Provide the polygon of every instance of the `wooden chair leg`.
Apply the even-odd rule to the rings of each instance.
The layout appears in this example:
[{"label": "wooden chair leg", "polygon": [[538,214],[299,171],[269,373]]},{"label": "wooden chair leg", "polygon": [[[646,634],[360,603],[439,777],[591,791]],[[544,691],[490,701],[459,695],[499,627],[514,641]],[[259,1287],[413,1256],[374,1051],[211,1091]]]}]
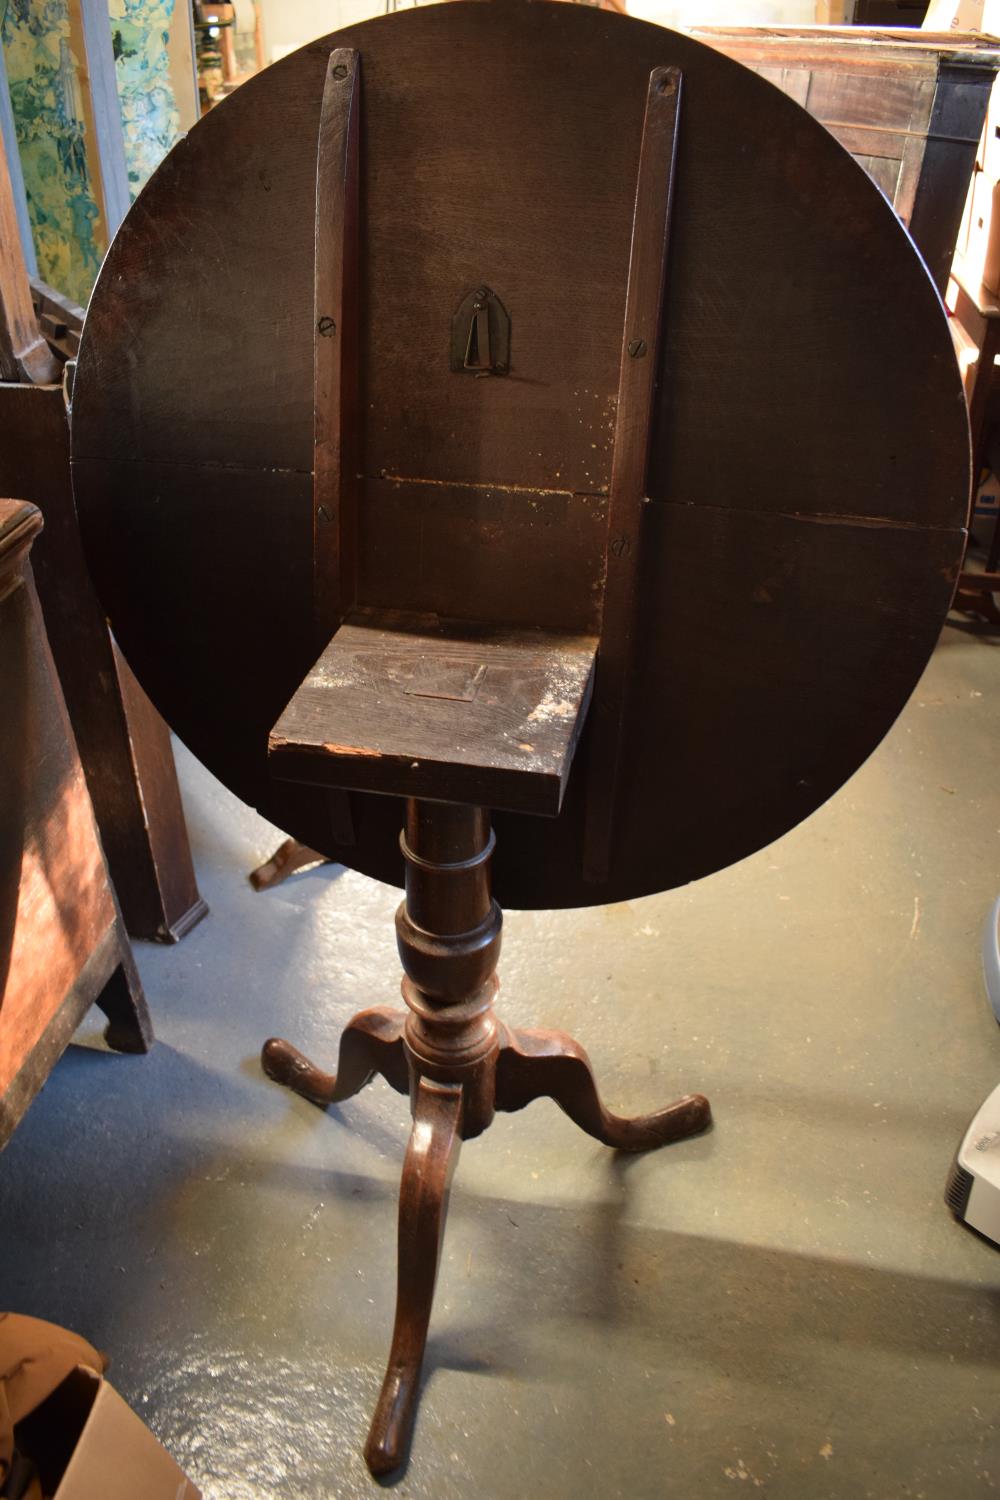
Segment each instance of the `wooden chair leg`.
[{"label": "wooden chair leg", "polygon": [[365,1459],[374,1475],[388,1474],[404,1461],[411,1435],[445,1221],[450,1182],[459,1155],[463,1092],[460,1084],[441,1084],[421,1077],[415,1089],[412,1130],[403,1169],[399,1205],[397,1302],[393,1335],[387,1371],[366,1444]]},{"label": "wooden chair leg", "polygon": [[259,891],[271,889],[283,882],[298,870],[313,864],[330,862],[328,857],[292,838],[287,838],[270,858],[251,872],[248,878],[255,890]]},{"label": "wooden chair leg", "polygon": [[126,951],[95,1002],[109,1020],[104,1035],[108,1046],[115,1050],[128,1053],[144,1053],[149,1051],[154,1039],[153,1027],[141,982],[130,952]]},{"label": "wooden chair leg", "polygon": [[701,1132],[711,1124],[710,1102],[701,1094],[688,1095],[651,1114],[629,1118],[613,1115],[601,1102],[589,1058],[580,1044],[562,1032],[543,1030],[508,1031],[498,1059],[496,1081],[496,1108],[508,1112],[519,1110],[538,1097],[551,1097],[578,1126],[602,1143],[622,1151],[642,1151]]},{"label": "wooden chair leg", "polygon": [[398,1092],[409,1093],[409,1072],[403,1047],[404,1013],[387,1007],[374,1007],[358,1014],[349,1022],[341,1037],[337,1072],[332,1074],[325,1073],[288,1042],[278,1038],[270,1038],[262,1048],[261,1063],[267,1076],[320,1107],[343,1101],[359,1093],[378,1073]]}]

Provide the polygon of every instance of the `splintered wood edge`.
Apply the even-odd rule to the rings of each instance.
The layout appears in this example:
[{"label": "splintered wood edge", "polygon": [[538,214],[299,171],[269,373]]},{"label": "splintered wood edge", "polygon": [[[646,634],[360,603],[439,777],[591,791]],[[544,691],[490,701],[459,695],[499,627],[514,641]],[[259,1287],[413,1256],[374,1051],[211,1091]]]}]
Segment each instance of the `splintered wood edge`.
[{"label": "splintered wood edge", "polygon": [[429,755],[418,759],[401,753],[339,746],[332,748],[297,745],[272,736],[269,742],[269,757],[276,779],[350,791],[479,805],[505,811],[556,816],[560,810],[572,760],[572,742],[558,768],[489,767],[481,763],[444,760]]}]

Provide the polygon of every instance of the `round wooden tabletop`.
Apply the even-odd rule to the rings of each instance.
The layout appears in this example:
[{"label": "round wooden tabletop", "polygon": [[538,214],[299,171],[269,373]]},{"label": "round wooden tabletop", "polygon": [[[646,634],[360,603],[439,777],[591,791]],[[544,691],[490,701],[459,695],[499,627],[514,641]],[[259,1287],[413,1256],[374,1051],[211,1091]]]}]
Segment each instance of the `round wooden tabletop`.
[{"label": "round wooden tabletop", "polygon": [[[567,631],[593,628],[603,586],[608,500],[640,139],[650,70],[671,64],[683,74],[659,375],[642,527],[636,620],[608,878],[590,883],[582,874],[589,743],[585,728],[559,818],[497,814],[496,895],[507,906],[556,907],[637,897],[709,874],[779,837],[827,799],[877,746],[911,691],[941,629],[962,555],[970,482],[966,409],[942,306],[921,262],[882,194],[822,126],[767,82],[690,38],[589,7],[510,0],[463,1],[381,17],[311,44],[246,83],[176,146],[137,200],[113,244],[92,297],[80,354],[72,416],[74,486],[88,553],[110,621],[134,670],[173,729],[227,786],[297,838],[377,878],[401,880],[398,799],[350,793],[353,843],[347,845],[330,792],[278,782],[267,768],[267,734],[318,653],[312,617],[314,228],[317,130],[330,48],[358,48],[361,72],[361,376],[356,428],[362,484],[358,592],[362,603]],[[450,368],[450,320],[470,287],[489,285],[511,315],[507,378],[473,379]]]}]

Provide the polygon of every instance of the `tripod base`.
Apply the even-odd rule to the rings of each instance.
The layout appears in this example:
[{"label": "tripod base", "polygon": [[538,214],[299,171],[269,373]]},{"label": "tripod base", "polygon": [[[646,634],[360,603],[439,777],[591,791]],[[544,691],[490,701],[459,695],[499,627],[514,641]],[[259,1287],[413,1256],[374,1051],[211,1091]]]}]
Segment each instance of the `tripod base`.
[{"label": "tripod base", "polygon": [[407,1037],[415,1028],[414,996],[403,983],[411,1014],[381,1006],[356,1014],[342,1035],[337,1073],[324,1073],[287,1042],[273,1037],[263,1047],[262,1064],[268,1076],[321,1107],[351,1098],[379,1074],[397,1091],[411,1095],[413,1124],[403,1169],[399,1207],[397,1308],[388,1368],[364,1453],[372,1474],[388,1474],[404,1461],[411,1432],[447,1209],[448,1191],[462,1140],[483,1130],[495,1110],[513,1112],[542,1097],[551,1097],[578,1126],[604,1144],[623,1151],[643,1151],[696,1134],[712,1123],[709,1101],[700,1094],[688,1095],[653,1113],[628,1119],[614,1115],[602,1104],[586,1051],[566,1033],[542,1030],[510,1030],[492,1016],[493,985],[480,1014],[488,1014],[490,1047],[470,1064],[452,1063],[453,1078],[444,1077],[449,1065],[429,1064],[438,1077],[427,1076],[426,1059],[416,1052]]},{"label": "tripod base", "polygon": [[539,1097],[551,1097],[577,1125],[600,1142],[621,1151],[642,1151],[697,1133],[711,1124],[710,1106],[702,1095],[689,1095],[654,1113],[633,1118],[616,1117],[602,1105],[587,1054],[573,1038],[556,1031],[509,1030],[494,1013],[503,915],[491,892],[490,867],[495,842],[487,810],[477,806],[410,799],[401,844],[406,870],[406,899],[396,914],[397,942],[404,972],[402,991],[407,1011],[378,1007],[359,1012],[343,1031],[336,1074],[324,1073],[287,1042],[272,1037],[263,1047],[262,1062],[266,1075],[322,1108],[354,1096],[377,1074],[410,1099],[413,1125],[403,1170],[399,1208],[397,1305],[389,1364],[364,1453],[373,1474],[388,1474],[403,1463],[411,1434],[447,1207],[447,1194],[461,1143],[485,1131],[497,1111],[517,1111]]}]

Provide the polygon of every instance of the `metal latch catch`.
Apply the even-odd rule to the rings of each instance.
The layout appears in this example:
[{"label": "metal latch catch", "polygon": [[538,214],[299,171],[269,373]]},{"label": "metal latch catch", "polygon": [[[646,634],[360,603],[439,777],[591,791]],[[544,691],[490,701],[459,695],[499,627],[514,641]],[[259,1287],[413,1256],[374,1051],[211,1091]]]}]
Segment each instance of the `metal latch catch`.
[{"label": "metal latch catch", "polygon": [[463,298],[452,320],[450,365],[453,372],[472,374],[477,376],[506,375],[509,370],[510,346],[510,318],[501,301],[489,287],[480,284]]}]

